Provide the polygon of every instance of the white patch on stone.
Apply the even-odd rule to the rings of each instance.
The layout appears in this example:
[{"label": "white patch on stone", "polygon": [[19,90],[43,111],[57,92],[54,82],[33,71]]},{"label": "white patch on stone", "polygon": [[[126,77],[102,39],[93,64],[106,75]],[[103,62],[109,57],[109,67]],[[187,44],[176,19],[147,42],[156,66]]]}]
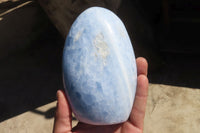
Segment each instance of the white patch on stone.
[{"label": "white patch on stone", "polygon": [[101,56],[103,60],[103,64],[105,65],[106,63],[106,59],[109,54],[108,46],[106,42],[104,41],[104,37],[102,33],[99,33],[95,38],[93,44],[94,42],[94,45],[97,51],[97,53],[95,53],[95,56],[100,55]]},{"label": "white patch on stone", "polygon": [[74,42],[76,42],[80,37],[83,31],[83,30],[79,31],[78,31],[75,36],[74,38]]}]

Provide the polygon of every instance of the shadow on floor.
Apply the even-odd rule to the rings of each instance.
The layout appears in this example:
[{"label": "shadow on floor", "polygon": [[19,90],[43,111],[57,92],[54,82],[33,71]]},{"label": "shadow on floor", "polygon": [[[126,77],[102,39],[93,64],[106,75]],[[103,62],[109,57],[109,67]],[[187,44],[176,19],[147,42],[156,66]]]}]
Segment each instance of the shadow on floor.
[{"label": "shadow on floor", "polygon": [[35,109],[30,111],[36,114],[38,114],[43,115],[46,119],[50,119],[54,117],[55,115],[56,107],[52,107],[54,108],[51,108],[45,112],[43,112],[39,110]]},{"label": "shadow on floor", "polygon": [[62,50],[64,43],[63,39],[47,18],[40,8],[37,3],[32,1],[30,4],[24,5],[24,3],[30,2],[25,0],[13,2],[9,0],[5,2],[0,4],[0,13],[2,18],[3,18],[0,22],[0,26],[2,29],[0,32],[1,35],[0,42],[1,49],[0,60],[0,122],[20,114],[56,100],[56,92],[58,89],[62,89],[62,74],[61,70]]},{"label": "shadow on floor", "polygon": [[200,89],[200,80],[199,76],[200,72],[200,66],[199,55],[197,54],[185,54],[163,53],[162,60],[163,58],[163,63],[161,67],[153,71],[150,71],[148,77],[149,77],[150,83],[162,84],[169,85],[184,87],[196,88]]},{"label": "shadow on floor", "polygon": [[[44,45],[35,48],[33,47],[23,53],[16,54],[8,57],[0,62],[1,69],[0,70],[0,86],[1,90],[0,97],[0,121],[2,121],[26,111],[35,109],[35,108],[53,101],[56,100],[56,91],[62,88],[61,62],[62,54],[62,49],[64,42],[62,38],[55,39],[47,39],[48,37],[45,39],[38,42]],[[199,71],[200,65],[198,60],[198,56],[188,55],[166,54],[163,58],[164,64],[159,69],[149,72],[149,77],[150,83],[164,84],[177,86],[181,86],[195,88],[199,88],[200,86],[199,76],[200,70]],[[55,110],[55,108],[54,108],[46,113],[40,112],[36,110],[34,112],[45,116],[45,118],[52,118]]]},{"label": "shadow on floor", "polygon": [[1,91],[0,96],[0,121],[2,121],[26,111],[35,109],[35,108],[56,100],[56,91],[63,88],[62,83],[61,61],[62,59],[62,50],[64,43],[64,41],[54,28],[50,30],[32,45],[25,51],[19,52],[11,55],[1,60],[0,65],[0,87]]},{"label": "shadow on floor", "polygon": [[[30,111],[36,114],[43,115],[46,119],[50,119],[54,117],[56,112],[56,107],[52,107],[54,108],[51,108],[45,112],[35,109]],[[77,120],[73,114],[72,116],[72,120]]]}]

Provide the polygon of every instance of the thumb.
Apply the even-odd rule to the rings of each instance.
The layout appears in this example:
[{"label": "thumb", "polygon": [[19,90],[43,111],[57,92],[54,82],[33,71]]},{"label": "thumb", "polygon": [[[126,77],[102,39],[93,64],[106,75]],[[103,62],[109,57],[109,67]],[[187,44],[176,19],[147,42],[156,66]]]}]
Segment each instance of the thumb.
[{"label": "thumb", "polygon": [[72,125],[72,113],[70,107],[70,106],[65,95],[63,91],[59,90],[57,92],[57,107],[55,117],[53,133],[71,133]]}]

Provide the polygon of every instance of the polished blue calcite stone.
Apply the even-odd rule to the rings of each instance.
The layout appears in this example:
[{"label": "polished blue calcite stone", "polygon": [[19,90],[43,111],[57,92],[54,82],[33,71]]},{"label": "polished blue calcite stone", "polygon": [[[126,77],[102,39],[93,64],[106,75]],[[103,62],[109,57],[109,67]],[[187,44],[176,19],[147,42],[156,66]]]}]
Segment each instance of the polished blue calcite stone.
[{"label": "polished blue calcite stone", "polygon": [[66,94],[73,111],[77,119],[85,123],[97,125],[106,125],[120,123],[126,121],[130,114],[135,96],[137,80],[137,72],[135,58],[131,42],[125,27],[121,20],[112,12],[104,8],[96,7],[92,7],[80,14],[73,24],[68,34],[65,44],[63,55],[63,75]]}]

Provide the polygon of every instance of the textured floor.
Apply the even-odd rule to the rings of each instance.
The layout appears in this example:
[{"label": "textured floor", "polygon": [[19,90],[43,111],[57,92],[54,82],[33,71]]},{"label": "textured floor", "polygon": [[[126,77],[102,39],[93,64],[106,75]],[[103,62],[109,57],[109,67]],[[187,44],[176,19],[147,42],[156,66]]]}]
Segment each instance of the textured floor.
[{"label": "textured floor", "polygon": [[[0,132],[3,133],[48,133],[52,132],[54,119],[52,116],[54,116],[56,104],[56,101],[55,101],[40,107],[33,110],[28,111],[22,114],[12,118],[5,121],[0,124]],[[73,126],[77,124],[77,120],[73,120],[72,124]]]},{"label": "textured floor", "polygon": [[[148,97],[146,113],[144,125],[144,133],[170,133],[168,132],[177,133],[198,133],[200,124],[200,116],[199,112],[200,108],[200,99],[199,97],[200,93],[200,89],[195,89],[184,87],[180,87],[167,85],[155,84],[149,84],[149,95]],[[34,132],[47,133],[52,132],[54,119],[53,117],[55,110],[56,102],[52,102],[35,109],[26,112],[17,116],[11,118],[0,123],[0,132],[3,133],[36,133]],[[74,119],[72,123],[74,127],[78,123]]]},{"label": "textured floor", "polygon": [[200,96],[199,98],[200,92],[200,88],[196,89],[184,87],[180,87],[167,85],[157,84],[150,84],[149,89],[149,93],[148,97],[146,113],[145,120],[144,133],[192,133],[197,133],[199,132],[200,122],[200,116],[199,112],[200,108]]}]

